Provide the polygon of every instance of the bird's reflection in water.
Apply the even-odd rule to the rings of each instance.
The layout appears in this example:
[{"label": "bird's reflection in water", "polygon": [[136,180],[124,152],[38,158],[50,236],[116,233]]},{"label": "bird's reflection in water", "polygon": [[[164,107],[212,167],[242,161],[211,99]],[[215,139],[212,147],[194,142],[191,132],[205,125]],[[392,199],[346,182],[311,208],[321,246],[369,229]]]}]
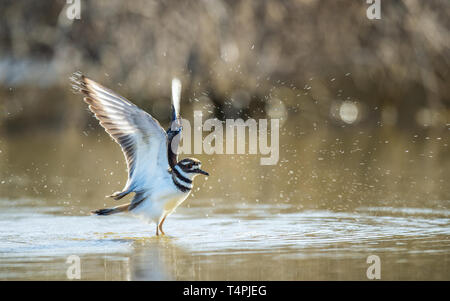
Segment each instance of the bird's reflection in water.
[{"label": "bird's reflection in water", "polygon": [[177,280],[179,275],[188,272],[187,260],[188,254],[176,244],[176,238],[168,236],[162,236],[160,237],[153,237],[148,239],[135,241],[133,244],[134,252],[131,261],[131,266],[132,280]]}]

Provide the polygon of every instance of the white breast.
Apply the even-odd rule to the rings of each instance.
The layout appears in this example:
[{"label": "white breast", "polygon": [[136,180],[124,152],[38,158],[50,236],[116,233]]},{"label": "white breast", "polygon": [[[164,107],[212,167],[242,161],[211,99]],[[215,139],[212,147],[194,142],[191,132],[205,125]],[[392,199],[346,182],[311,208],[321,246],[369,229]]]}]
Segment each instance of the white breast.
[{"label": "white breast", "polygon": [[172,213],[188,196],[190,192],[182,192],[175,186],[170,175],[159,180],[154,179],[153,188],[149,196],[138,206],[130,212],[148,221],[152,221],[158,223],[164,216]]}]

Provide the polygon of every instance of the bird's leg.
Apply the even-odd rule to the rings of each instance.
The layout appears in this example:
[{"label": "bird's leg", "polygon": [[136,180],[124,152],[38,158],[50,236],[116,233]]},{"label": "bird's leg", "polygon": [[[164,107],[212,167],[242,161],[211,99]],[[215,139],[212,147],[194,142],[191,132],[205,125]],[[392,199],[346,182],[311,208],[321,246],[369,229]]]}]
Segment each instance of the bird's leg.
[{"label": "bird's leg", "polygon": [[159,226],[160,225],[156,224],[156,236],[159,236]]},{"label": "bird's leg", "polygon": [[168,216],[166,214],[161,221],[158,227],[159,227],[160,232],[161,230],[162,235],[165,235],[164,230],[163,232],[162,226],[164,222],[166,217]]}]

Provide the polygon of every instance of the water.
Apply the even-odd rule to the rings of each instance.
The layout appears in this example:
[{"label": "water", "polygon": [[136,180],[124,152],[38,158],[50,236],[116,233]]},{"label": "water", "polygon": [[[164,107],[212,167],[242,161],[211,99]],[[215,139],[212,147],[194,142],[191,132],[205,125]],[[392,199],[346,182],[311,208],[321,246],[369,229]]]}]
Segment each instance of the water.
[{"label": "water", "polygon": [[259,205],[238,208],[239,214],[231,215],[223,212],[223,208],[203,205],[190,208],[183,208],[169,218],[165,228],[168,235],[164,237],[154,237],[154,225],[148,225],[135,218],[125,215],[107,217],[89,216],[66,216],[53,207],[30,208],[31,201],[22,201],[3,206],[8,203],[3,201],[0,216],[0,280],[44,279],[64,279],[69,265],[66,260],[69,255],[76,255],[80,257],[82,269],[81,279],[123,280],[247,280],[366,279],[367,259],[368,255],[377,255],[381,258],[383,279],[448,279],[450,236],[450,211],[419,208],[400,208],[378,207],[361,208],[351,213],[341,213],[319,210],[296,211],[291,208]]},{"label": "water", "polygon": [[[116,145],[103,136],[88,131],[88,135],[72,134],[0,139],[0,280],[64,280],[70,264],[65,262],[70,255],[79,256],[81,264],[81,279],[86,280],[367,280],[368,256],[377,254],[381,261],[381,280],[450,280],[450,204],[447,184],[449,160],[445,154],[447,139],[428,139],[422,145],[405,143],[400,139],[378,136],[373,149],[359,138],[358,151],[353,152],[355,140],[350,140],[347,145],[335,142],[337,138],[315,134],[295,146],[296,152],[286,152],[286,139],[282,140],[282,149],[279,166],[264,167],[257,164],[258,157],[199,156],[211,177],[195,179],[196,189],[185,203],[165,222],[166,237],[154,237],[155,227],[125,214],[103,217],[89,215],[90,210],[119,203],[103,197],[121,188],[126,180],[122,155]],[[234,160],[233,168],[229,168],[229,159]]]}]

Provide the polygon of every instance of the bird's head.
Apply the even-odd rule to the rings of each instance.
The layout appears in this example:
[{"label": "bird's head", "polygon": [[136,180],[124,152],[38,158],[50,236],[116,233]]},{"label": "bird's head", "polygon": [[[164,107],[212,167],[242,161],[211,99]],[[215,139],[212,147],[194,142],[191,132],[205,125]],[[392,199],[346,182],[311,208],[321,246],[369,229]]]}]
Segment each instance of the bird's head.
[{"label": "bird's head", "polygon": [[199,174],[203,174],[204,175],[209,176],[209,173],[201,169],[201,163],[199,160],[191,158],[185,158],[177,163],[175,167],[175,169],[183,174],[183,176],[187,176],[188,178],[192,178],[197,175]]}]

